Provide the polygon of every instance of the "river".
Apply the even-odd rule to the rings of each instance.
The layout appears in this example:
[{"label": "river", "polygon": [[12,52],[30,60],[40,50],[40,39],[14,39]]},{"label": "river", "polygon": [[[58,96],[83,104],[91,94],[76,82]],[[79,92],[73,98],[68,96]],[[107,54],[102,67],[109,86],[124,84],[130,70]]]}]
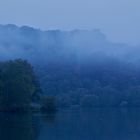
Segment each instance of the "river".
[{"label": "river", "polygon": [[0,139],[3,140],[140,140],[140,109],[138,108],[125,109],[125,108],[121,109],[111,108],[103,108],[101,109],[85,109],[81,110],[79,109],[67,110],[62,110],[55,113],[43,114],[39,113],[33,114],[16,114],[4,113],[0,113]]}]

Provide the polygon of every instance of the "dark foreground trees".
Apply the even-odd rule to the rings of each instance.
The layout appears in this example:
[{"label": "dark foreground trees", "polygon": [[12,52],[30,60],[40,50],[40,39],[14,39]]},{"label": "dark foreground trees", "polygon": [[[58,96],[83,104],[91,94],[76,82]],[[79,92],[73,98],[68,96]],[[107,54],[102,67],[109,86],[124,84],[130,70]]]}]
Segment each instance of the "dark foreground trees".
[{"label": "dark foreground trees", "polygon": [[32,66],[26,61],[19,59],[18,60],[5,62],[1,62],[0,65],[0,111],[27,111],[30,109],[31,99],[31,98],[36,91],[37,91],[38,87],[36,84],[36,79]]}]

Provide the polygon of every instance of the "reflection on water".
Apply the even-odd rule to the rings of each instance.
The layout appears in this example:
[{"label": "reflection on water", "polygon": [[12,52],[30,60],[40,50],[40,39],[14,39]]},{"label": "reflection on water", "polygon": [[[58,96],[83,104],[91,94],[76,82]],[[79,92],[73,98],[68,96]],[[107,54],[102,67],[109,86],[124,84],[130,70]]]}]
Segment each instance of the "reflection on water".
[{"label": "reflection on water", "polygon": [[0,140],[36,140],[36,130],[33,124],[32,119],[32,115],[30,114],[12,114],[4,113],[0,113]]},{"label": "reflection on water", "polygon": [[139,140],[140,138],[140,109],[95,109],[93,110],[72,110],[60,111],[55,114],[40,114],[32,115],[28,114],[24,115],[9,114],[0,114],[0,139],[3,140]]}]

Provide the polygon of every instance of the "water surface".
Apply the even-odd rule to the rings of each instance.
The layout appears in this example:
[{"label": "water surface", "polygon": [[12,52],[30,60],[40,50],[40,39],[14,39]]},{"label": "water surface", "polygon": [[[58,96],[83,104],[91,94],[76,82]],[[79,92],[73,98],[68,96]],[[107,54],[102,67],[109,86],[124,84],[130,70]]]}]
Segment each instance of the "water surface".
[{"label": "water surface", "polygon": [[89,109],[87,110],[66,110],[60,111],[54,114],[14,114],[0,113],[0,139],[3,140],[139,140],[140,138],[140,109]]}]

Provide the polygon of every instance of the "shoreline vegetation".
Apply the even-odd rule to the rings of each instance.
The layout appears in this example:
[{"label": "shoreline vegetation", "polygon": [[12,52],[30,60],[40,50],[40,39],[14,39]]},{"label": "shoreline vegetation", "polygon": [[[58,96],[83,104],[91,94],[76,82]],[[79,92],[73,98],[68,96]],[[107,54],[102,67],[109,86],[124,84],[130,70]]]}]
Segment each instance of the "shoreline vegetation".
[{"label": "shoreline vegetation", "polygon": [[[35,112],[40,112],[44,113],[45,112],[55,112],[62,108],[76,109],[83,108],[125,108],[140,107],[138,98],[128,98],[130,99],[126,101],[124,100],[118,100],[113,98],[109,98],[105,96],[100,98],[94,95],[88,95],[82,100],[80,105],[78,104],[69,105],[67,101],[62,105],[59,101],[57,97],[57,96],[44,95],[41,89],[39,81],[37,77],[31,64],[26,61],[27,60],[18,59],[16,60],[1,62],[0,65],[0,112],[14,112],[18,113],[23,112],[30,112],[28,111]],[[134,101],[135,104],[130,104],[129,101]],[[114,94],[112,90],[109,95]],[[109,89],[105,94],[109,94]],[[117,100],[117,104],[112,104],[116,102]],[[109,103],[105,102],[109,100]],[[139,90],[136,92],[139,93]]]},{"label": "shoreline vegetation", "polygon": [[[78,109],[83,108],[120,108],[129,107],[127,108],[134,107],[140,107],[139,104],[139,100],[134,100],[136,104],[129,104],[128,101],[123,100],[125,101],[118,100],[117,104],[113,104],[118,99],[111,98],[107,99],[104,97],[103,99],[98,97],[94,95],[88,95],[82,100],[80,105],[78,104],[69,105],[67,101],[69,100],[64,100],[65,103],[63,105],[62,103],[57,96],[47,95],[43,94],[40,85],[39,80],[38,80],[33,68],[30,63],[29,63],[25,60],[20,59],[16,59],[16,60],[1,62],[0,65],[0,112],[30,112],[28,111],[37,112],[55,112],[59,110],[61,108]],[[108,104],[104,101],[109,101],[112,103]],[[109,94],[109,89],[108,91],[106,94]],[[109,95],[113,94],[113,92]]]},{"label": "shoreline vegetation", "polygon": [[18,59],[17,60],[11,61],[1,62],[0,65],[0,112],[24,112],[35,111],[48,112],[52,112],[56,111],[56,107],[55,102],[53,97],[40,95],[41,94],[41,91],[39,83],[36,76],[35,75],[33,68],[26,60]]}]

